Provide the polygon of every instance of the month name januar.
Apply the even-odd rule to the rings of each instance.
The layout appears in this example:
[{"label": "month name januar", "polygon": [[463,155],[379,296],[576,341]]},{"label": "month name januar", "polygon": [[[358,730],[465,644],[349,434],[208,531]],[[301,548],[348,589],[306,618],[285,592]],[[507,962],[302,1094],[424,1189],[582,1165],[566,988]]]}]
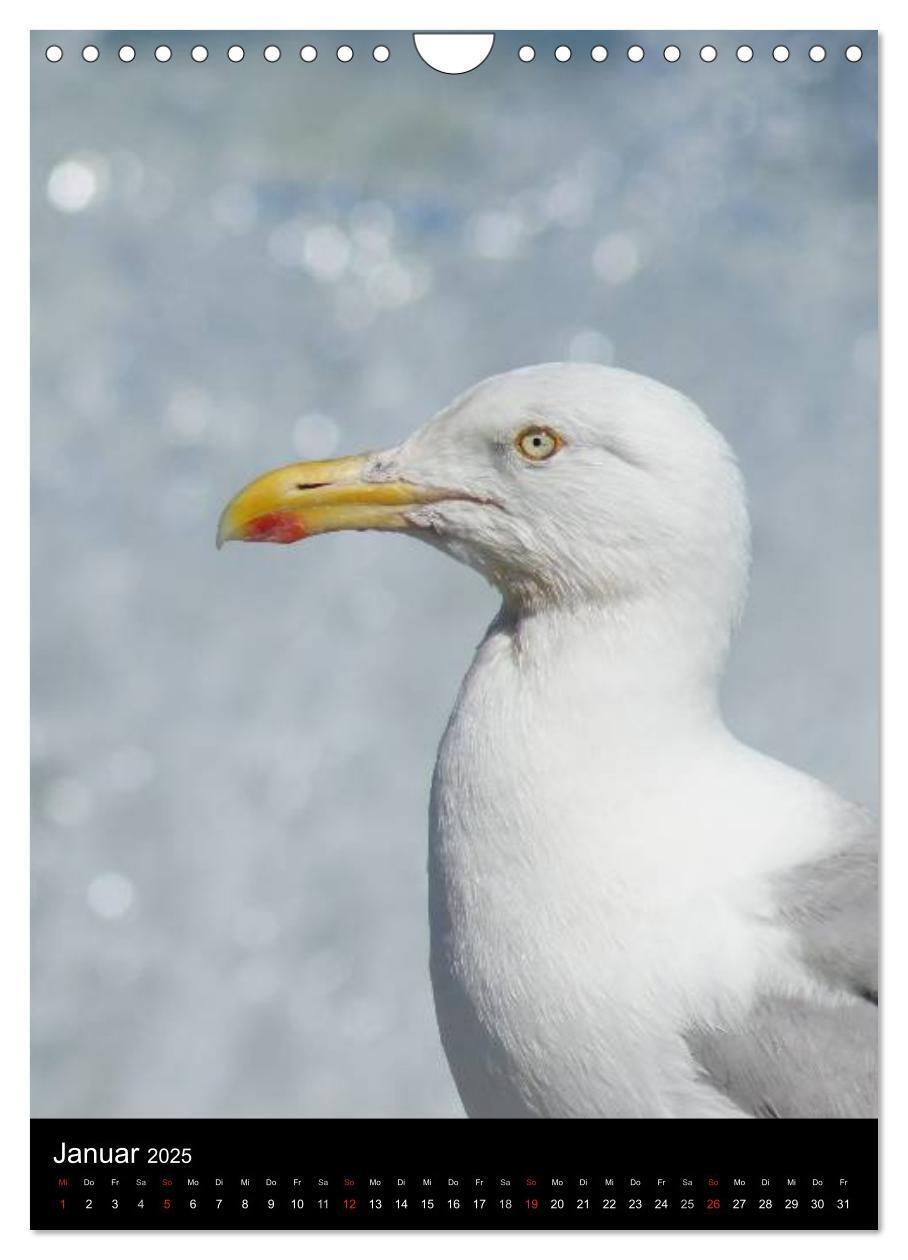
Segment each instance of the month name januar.
[{"label": "month name januar", "polygon": [[112,1164],[133,1163],[140,1148],[136,1146],[132,1147],[90,1147],[69,1146],[63,1141],[58,1155],[52,1155],[52,1162],[56,1164],[66,1163],[75,1164],[87,1164],[91,1163]]}]

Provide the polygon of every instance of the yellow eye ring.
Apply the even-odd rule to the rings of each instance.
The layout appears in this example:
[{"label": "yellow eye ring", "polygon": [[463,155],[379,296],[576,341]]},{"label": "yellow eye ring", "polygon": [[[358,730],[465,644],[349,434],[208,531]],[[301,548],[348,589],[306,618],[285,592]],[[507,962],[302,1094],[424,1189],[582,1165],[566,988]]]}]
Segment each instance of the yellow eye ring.
[{"label": "yellow eye ring", "polygon": [[535,462],[541,462],[550,458],[565,444],[559,433],[545,426],[530,426],[520,431],[517,435],[514,442],[516,449],[525,457]]}]

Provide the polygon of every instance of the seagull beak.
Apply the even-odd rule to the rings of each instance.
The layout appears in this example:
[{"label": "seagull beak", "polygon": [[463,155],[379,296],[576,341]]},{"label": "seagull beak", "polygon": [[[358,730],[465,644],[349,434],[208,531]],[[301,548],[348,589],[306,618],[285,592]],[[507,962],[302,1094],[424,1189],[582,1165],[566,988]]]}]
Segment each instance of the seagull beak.
[{"label": "seagull beak", "polygon": [[407,528],[406,509],[448,497],[444,491],[425,488],[402,481],[371,481],[363,479],[363,473],[373,457],[366,454],[332,460],[290,464],[266,473],[250,483],[233,498],[221,514],[216,542],[219,548],[227,541],[291,543],[315,534],[348,529],[356,530],[373,529],[398,530]]}]

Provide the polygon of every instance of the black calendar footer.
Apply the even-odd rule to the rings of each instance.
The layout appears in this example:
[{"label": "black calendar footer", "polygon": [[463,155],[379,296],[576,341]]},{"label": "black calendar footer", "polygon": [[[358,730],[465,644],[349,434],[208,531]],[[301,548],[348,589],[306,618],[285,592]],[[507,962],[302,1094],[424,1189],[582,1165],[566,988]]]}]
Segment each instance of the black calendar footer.
[{"label": "black calendar footer", "polygon": [[758,1121],[714,1120],[564,1121],[339,1120],[38,1120],[31,1121],[32,1229],[380,1229],[384,1228],[563,1229],[875,1229],[877,1225],[877,1121],[868,1120]]}]

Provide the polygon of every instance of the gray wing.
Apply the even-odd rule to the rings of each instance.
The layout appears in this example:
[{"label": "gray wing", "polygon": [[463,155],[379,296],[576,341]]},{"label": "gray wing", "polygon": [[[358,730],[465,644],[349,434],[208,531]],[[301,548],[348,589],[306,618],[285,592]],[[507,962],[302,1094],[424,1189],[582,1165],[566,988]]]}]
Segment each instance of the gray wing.
[{"label": "gray wing", "polygon": [[877,1053],[878,857],[876,836],[864,833],[842,851],[792,870],[776,884],[780,919],[794,931],[804,961],[816,976],[843,996],[841,1005],[820,1004],[805,997],[766,993],[760,996],[739,1026],[720,1029],[699,1027],[687,1031],[686,1041],[706,1080],[754,1117],[871,1117],[877,1115]]}]

